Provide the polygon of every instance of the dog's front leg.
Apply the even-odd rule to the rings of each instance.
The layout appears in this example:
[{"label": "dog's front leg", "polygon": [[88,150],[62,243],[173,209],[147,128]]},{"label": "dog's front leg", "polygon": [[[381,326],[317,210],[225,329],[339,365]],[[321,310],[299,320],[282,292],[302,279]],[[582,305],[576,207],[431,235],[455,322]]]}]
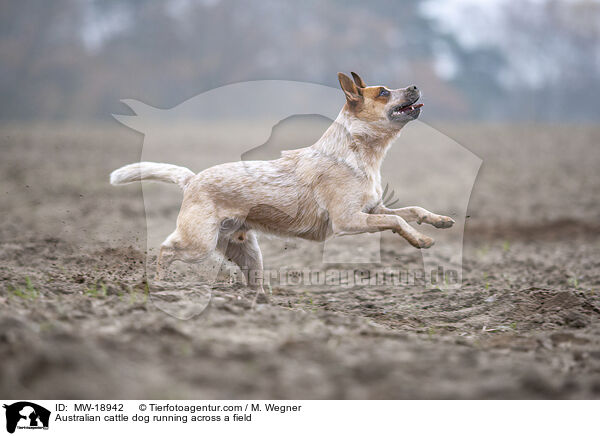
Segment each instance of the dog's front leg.
[{"label": "dog's front leg", "polygon": [[382,205],[379,205],[373,211],[374,214],[389,214],[398,216],[409,222],[426,223],[438,228],[450,228],[455,222],[452,218],[445,216],[435,214],[421,207],[413,206],[396,209],[389,209]]},{"label": "dog's front leg", "polygon": [[430,248],[434,243],[434,239],[422,234],[409,225],[404,219],[396,215],[376,214],[369,214],[360,212],[333,221],[333,230],[335,235],[343,235],[363,233],[372,233],[387,230],[391,230],[405,238],[410,244],[417,248]]}]

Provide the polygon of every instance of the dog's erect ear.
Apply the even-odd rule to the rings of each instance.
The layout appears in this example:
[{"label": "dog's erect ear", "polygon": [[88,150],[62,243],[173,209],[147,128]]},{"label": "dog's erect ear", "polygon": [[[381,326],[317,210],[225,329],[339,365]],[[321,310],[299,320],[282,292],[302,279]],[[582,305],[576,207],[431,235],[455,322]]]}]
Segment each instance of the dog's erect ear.
[{"label": "dog's erect ear", "polygon": [[357,73],[353,72],[351,72],[351,74],[353,78],[356,85],[361,88],[366,88],[367,86],[364,81]]},{"label": "dog's erect ear", "polygon": [[341,87],[344,92],[346,96],[347,102],[352,105],[359,103],[362,99],[362,96],[359,90],[356,86],[354,82],[346,75],[340,72],[338,73],[338,77]]}]

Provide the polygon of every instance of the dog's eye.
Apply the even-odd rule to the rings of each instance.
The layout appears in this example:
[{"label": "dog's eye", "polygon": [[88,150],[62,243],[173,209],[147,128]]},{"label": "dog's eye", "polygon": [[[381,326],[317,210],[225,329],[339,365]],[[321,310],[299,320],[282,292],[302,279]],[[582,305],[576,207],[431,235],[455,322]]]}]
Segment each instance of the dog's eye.
[{"label": "dog's eye", "polygon": [[384,88],[381,88],[380,90],[379,97],[388,97],[390,95],[390,91]]}]

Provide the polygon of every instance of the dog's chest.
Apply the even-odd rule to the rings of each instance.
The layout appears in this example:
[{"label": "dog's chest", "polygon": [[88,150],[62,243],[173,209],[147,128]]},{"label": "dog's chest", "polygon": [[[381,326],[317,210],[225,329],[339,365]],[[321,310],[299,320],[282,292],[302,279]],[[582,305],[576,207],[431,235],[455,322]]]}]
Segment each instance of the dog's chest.
[{"label": "dog's chest", "polygon": [[365,187],[362,197],[363,206],[362,211],[364,212],[368,212],[377,206],[381,201],[382,195],[382,191],[381,187],[379,183],[371,183]]}]

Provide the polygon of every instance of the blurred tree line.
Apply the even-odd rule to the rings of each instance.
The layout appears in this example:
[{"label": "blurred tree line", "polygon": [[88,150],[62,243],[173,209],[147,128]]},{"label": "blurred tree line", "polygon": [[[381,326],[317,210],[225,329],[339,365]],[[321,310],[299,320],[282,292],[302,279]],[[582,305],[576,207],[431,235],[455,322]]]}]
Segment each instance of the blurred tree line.
[{"label": "blurred tree line", "polygon": [[165,109],[201,92],[237,81],[269,79],[299,80],[337,86],[336,71],[357,71],[368,81],[401,87],[413,83],[422,87],[429,117],[441,119],[505,120],[599,120],[595,102],[600,98],[600,2],[593,0],[534,0],[494,2],[492,7],[459,0],[419,2],[414,0],[330,1],[167,0],[159,1],[125,0],[1,0],[0,5],[0,71],[0,120],[23,120],[108,119],[111,113],[126,111],[118,101],[122,98],[135,98]]}]

